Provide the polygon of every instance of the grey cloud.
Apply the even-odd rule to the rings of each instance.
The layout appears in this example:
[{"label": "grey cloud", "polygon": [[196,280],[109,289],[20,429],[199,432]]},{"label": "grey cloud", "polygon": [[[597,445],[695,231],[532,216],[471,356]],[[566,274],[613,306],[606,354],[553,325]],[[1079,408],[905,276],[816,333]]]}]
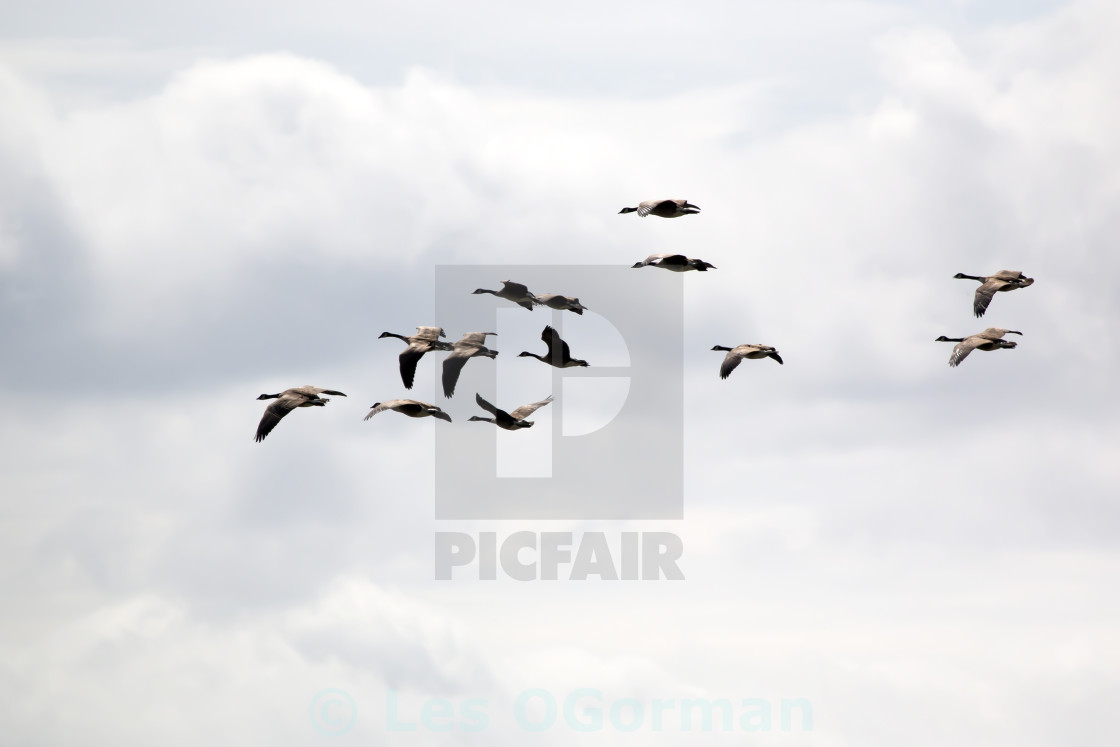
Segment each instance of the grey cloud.
[{"label": "grey cloud", "polygon": [[[1116,23],[1105,4],[1066,7],[1052,18],[984,29],[901,29],[871,49],[874,31],[949,10],[864,6],[837,43],[791,50],[805,65],[772,63],[792,79],[829,66],[824,104],[751,67],[772,48],[724,23],[704,41],[714,10],[702,9],[675,25],[652,13],[625,27],[641,40],[631,49],[602,39],[624,26],[618,10],[596,25],[574,12],[555,20],[550,49],[494,81],[530,89],[476,83],[509,59],[521,59],[533,36],[472,56],[455,83],[448,71],[470,45],[505,36],[497,24],[423,51],[400,53],[418,25],[368,57],[366,69],[294,48],[294,53],[241,58],[233,8],[217,52],[143,92],[57,94],[55,76],[15,63],[0,95],[14,115],[0,122],[0,381],[17,394],[1,423],[5,508],[13,519],[0,547],[6,593],[21,602],[4,619],[1,719],[25,743],[70,743],[115,723],[118,743],[149,743],[191,705],[191,723],[166,738],[193,743],[226,729],[272,743],[306,743],[308,698],[323,686],[351,689],[372,704],[398,683],[419,695],[516,693],[527,665],[542,687],[645,682],[642,663],[595,665],[618,654],[657,661],[668,693],[810,694],[821,731],[795,738],[893,744],[912,736],[914,723],[932,723],[928,742],[979,732],[989,743],[1044,744],[1062,717],[1085,717],[1080,727],[1095,736],[1109,726],[1093,715],[1116,663],[1106,651],[1116,514],[1116,297],[1100,281],[1115,270],[1115,84],[1104,30]],[[435,583],[430,578],[432,528],[476,531],[493,525],[433,523],[432,427],[461,427],[474,408],[461,395],[447,403],[457,422],[361,421],[366,406],[403,393],[396,370],[399,342],[376,339],[434,323],[460,334],[459,319],[433,319],[433,264],[626,264],[657,251],[686,249],[721,269],[685,276],[685,582],[681,587]],[[263,444],[252,443],[262,392],[310,382],[350,393],[321,411],[293,413]],[[990,323],[1026,332],[1018,349],[976,354],[957,370],[934,337],[975,332]],[[1000,269],[1024,269],[1037,284],[996,300],[983,320],[971,317],[971,284],[951,278]],[[750,33],[818,37],[842,11],[802,5],[759,20]],[[678,221],[628,220],[617,208],[664,192],[685,195],[705,211]],[[787,362],[748,361],[725,383],[711,345],[762,342],[777,346]],[[339,20],[281,7],[257,40],[281,40],[301,21],[329,37]],[[177,9],[178,30],[152,27],[135,35],[191,43],[195,9]],[[976,715],[976,693],[996,693],[997,716]],[[438,368],[421,365],[416,393],[434,392]],[[9,33],[35,34],[38,22],[19,9]],[[962,6],[953,19],[1022,13]],[[491,731],[485,743],[522,744],[524,733]],[[591,651],[566,669],[550,649]],[[59,28],[98,28],[79,8]],[[533,340],[499,339],[502,354],[533,348]],[[365,719],[354,736],[382,739],[377,722]],[[1063,692],[1060,718],[1038,706]],[[137,696],[154,705],[137,721]]]}]

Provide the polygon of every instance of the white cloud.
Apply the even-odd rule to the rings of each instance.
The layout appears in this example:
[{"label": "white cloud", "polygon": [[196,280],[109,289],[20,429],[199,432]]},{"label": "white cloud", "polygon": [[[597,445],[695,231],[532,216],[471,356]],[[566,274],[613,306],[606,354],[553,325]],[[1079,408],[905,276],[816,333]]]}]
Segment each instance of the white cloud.
[{"label": "white cloud", "polygon": [[[0,719],[19,743],[202,741],[303,744],[316,735],[307,713],[317,691],[340,687],[358,702],[353,739],[385,743],[384,692],[396,684],[412,709],[429,697],[483,696],[504,713],[523,688],[599,687],[614,697],[806,697],[814,703],[814,732],[781,736],[786,744],[946,744],[1048,744],[1072,722],[1085,743],[1109,733],[1100,694],[1116,693],[1114,618],[1116,450],[1117,299],[1096,278],[1109,278],[1118,211],[1116,10],[1089,1],[1032,22],[969,34],[930,22],[892,29],[875,44],[881,77],[849,83],[881,91],[870,104],[777,126],[768,107],[786,94],[768,74],[643,100],[473,84],[416,65],[399,85],[374,85],[338,66],[290,53],[198,59],[153,92],[116,98],[59,96],[24,66],[0,71],[0,253],[6,384],[22,392],[0,425],[7,522],[0,532],[0,587],[13,604],[1,620]],[[685,522],[684,584],[432,583],[432,528],[509,530],[519,523],[433,524],[431,429],[460,426],[472,404],[452,399],[453,425],[388,416],[362,422],[368,404],[401,393],[393,345],[375,335],[433,322],[432,263],[622,263],[681,248],[720,269],[687,275]],[[263,405],[254,396],[305,382],[346,390],[327,409],[292,413],[263,445],[251,442]],[[953,371],[937,334],[967,334],[991,323],[1025,331],[1018,350],[975,354]],[[998,297],[983,321],[970,315],[973,284],[951,276],[1007,268],[1037,277],[1034,287]],[[659,194],[689,197],[704,213],[672,222],[616,215],[618,208]],[[786,362],[748,361],[723,382],[711,345],[758,341],[778,346]],[[498,718],[487,733],[414,734],[414,744],[524,744],[525,732]],[[580,736],[561,729],[542,736],[546,743],[620,743],[628,737],[613,731]],[[423,362],[414,396],[434,398],[435,362]],[[678,738],[638,731],[634,743]],[[607,527],[568,521],[569,532]]]}]

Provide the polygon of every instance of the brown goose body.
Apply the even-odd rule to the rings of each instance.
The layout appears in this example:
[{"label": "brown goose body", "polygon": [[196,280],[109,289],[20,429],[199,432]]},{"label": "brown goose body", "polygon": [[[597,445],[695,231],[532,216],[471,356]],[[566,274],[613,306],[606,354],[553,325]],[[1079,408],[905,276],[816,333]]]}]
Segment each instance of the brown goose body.
[{"label": "brown goose body", "polygon": [[261,400],[275,399],[266,409],[259,423],[255,438],[258,443],[264,440],[284,417],[295,409],[303,407],[316,407],[323,406],[330,400],[317,395],[324,394],[346,397],[346,395],[339,391],[306,385],[300,387],[292,388],[276,394],[262,394],[256,399]]},{"label": "brown goose body", "polygon": [[589,366],[587,361],[573,358],[570,353],[569,345],[561,338],[556,330],[550,326],[546,326],[542,332],[541,339],[547,344],[547,351],[544,356],[526,351],[521,352],[518,357],[532,357],[558,368],[579,367],[585,367]]},{"label": "brown goose body", "polygon": [[452,352],[443,361],[442,381],[445,397],[449,398],[453,396],[456,384],[463,368],[470,359],[479,356],[493,358],[497,356],[498,352],[485,347],[485,338],[489,335],[497,335],[492,332],[474,332],[466,334],[452,345]]},{"label": "brown goose body", "polygon": [[438,338],[446,336],[442,328],[427,326],[419,326],[416,335],[406,336],[390,332],[383,332],[378,338],[394,337],[407,343],[406,349],[399,355],[399,363],[402,382],[407,390],[412,388],[418,363],[424,354],[433,351],[450,351],[452,347],[451,343],[443,341]]},{"label": "brown goose body", "polygon": [[495,416],[491,418],[472,416],[468,421],[490,422],[506,430],[517,430],[531,427],[534,423],[525,419],[540,408],[554,401],[551,395],[541,401],[519,407],[511,412],[507,412],[491,404],[476,393],[476,404]]},{"label": "brown goose body", "polygon": [[974,350],[990,351],[1001,349],[1013,349],[1018,346],[1016,342],[1003,340],[1004,335],[1008,333],[1022,335],[1019,331],[996,328],[988,328],[981,332],[964,338],[949,338],[943,335],[938,337],[935,341],[949,341],[958,343],[952,351],[949,361],[950,367],[956,367]]},{"label": "brown goose body", "polygon": [[1028,287],[1034,283],[1034,279],[1027,277],[1020,271],[1002,270],[990,276],[973,276],[958,272],[953,278],[958,279],[972,279],[981,282],[974,295],[973,306],[974,314],[978,318],[984,315],[996,292],[1007,292],[1021,288]]},{"label": "brown goose body", "polygon": [[717,345],[711,349],[715,351],[726,351],[726,355],[721,365],[720,372],[721,379],[726,379],[744,358],[751,359],[770,358],[784,365],[783,361],[778,352],[774,347],[758,344],[743,344],[733,348]]},{"label": "brown goose body", "polygon": [[685,199],[655,199],[641,202],[637,207],[624,207],[618,214],[625,214],[635,212],[641,217],[652,215],[664,218],[674,218],[699,213],[701,208],[690,203]]}]

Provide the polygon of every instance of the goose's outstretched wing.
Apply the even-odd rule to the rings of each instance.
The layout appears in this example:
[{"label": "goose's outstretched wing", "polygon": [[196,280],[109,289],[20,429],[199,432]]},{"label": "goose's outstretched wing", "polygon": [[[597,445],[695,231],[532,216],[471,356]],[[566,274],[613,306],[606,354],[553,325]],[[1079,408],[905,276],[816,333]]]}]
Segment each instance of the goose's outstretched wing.
[{"label": "goose's outstretched wing", "polygon": [[981,338],[975,335],[967,338],[955,345],[951,354],[949,361],[950,367],[957,367],[976,347],[985,341]]},{"label": "goose's outstretched wing", "polygon": [[500,413],[505,414],[504,412],[484,399],[480,394],[476,393],[476,403],[485,410],[496,416]]},{"label": "goose's outstretched wing", "polygon": [[463,335],[457,343],[462,343],[476,345],[485,345],[485,337],[492,335],[496,337],[497,333],[491,332],[471,332]]},{"label": "goose's outstretched wing", "polygon": [[742,359],[742,352],[737,348],[727,353],[721,365],[720,372],[721,379],[727,379],[734,369],[738,367]]},{"label": "goose's outstretched wing", "polygon": [[521,406],[510,413],[511,417],[517,420],[525,419],[537,410],[549,404],[554,400],[551,394],[546,399],[530,404]]},{"label": "goose's outstretched wing", "polygon": [[453,396],[456,384],[463,368],[469,359],[470,355],[461,350],[457,350],[445,358],[443,363],[442,380],[445,397],[450,398]]},{"label": "goose's outstretched wing", "polygon": [[663,205],[668,209],[675,209],[676,202],[671,199],[665,199],[663,200],[648,200],[640,203],[637,212],[640,217],[645,217]]},{"label": "goose's outstretched wing", "polygon": [[286,393],[271,403],[266,409],[259,423],[255,438],[255,442],[261,442],[287,414],[298,407],[310,405],[315,406],[324,406],[328,400],[319,398],[313,395],[308,396],[297,393],[293,394]]},{"label": "goose's outstretched wing", "polygon": [[570,349],[567,343],[561,338],[556,330],[551,326],[546,326],[542,332],[541,338],[546,344],[548,348],[547,354],[550,364],[558,360],[562,362],[570,359]]},{"label": "goose's outstretched wing", "polygon": [[975,292],[973,308],[975,316],[979,318],[983,316],[997,291],[1008,284],[1005,280],[994,278],[990,278],[980,285]]}]

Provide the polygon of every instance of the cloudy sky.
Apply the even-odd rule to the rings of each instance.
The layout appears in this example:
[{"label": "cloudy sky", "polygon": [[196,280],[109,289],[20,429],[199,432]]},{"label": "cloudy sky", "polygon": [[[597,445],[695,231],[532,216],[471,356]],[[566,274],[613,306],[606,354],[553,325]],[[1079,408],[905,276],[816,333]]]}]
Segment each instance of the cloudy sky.
[{"label": "cloudy sky", "polygon": [[[1120,509],[1119,294],[1097,280],[1120,268],[1114,239],[1120,231],[1120,8],[1108,0],[904,2],[518,3],[200,2],[175,4],[48,0],[0,8],[0,379],[10,395],[0,427],[0,743],[15,745],[633,745],[718,744],[855,746],[1108,744],[1119,736],[1111,709],[1120,694]],[[626,521],[436,520],[436,428],[477,428],[478,438],[549,438],[554,418],[593,418],[575,401],[541,410],[537,430],[508,434],[473,422],[469,386],[493,386],[507,408],[541,398],[551,379],[516,352],[541,349],[537,331],[550,313],[500,314],[499,361],[470,363],[454,400],[441,397],[435,360],[422,361],[413,396],[446,406],[455,424],[364,413],[372,402],[404,396],[396,366],[400,343],[376,335],[435,323],[460,336],[458,319],[434,319],[437,265],[629,265],[653,252],[681,252],[711,261],[719,270],[675,276],[643,268],[618,292],[639,312],[663,286],[683,293],[683,343],[664,357],[683,371],[650,426],[674,427],[683,404],[683,446],[667,458],[683,472],[684,519]],[[685,581],[434,581],[435,532],[676,533]],[[293,412],[262,445],[251,439],[264,406],[255,396],[307,383],[347,392],[325,408]],[[727,699],[735,708],[734,727],[683,731],[671,709],[659,730],[650,719],[656,700]],[[1022,330],[1017,350],[975,353],[954,370],[937,335],[965,336],[990,325]],[[971,316],[972,283],[951,276],[1022,269],[1036,285],[997,297],[982,321]],[[600,316],[564,317],[565,333],[605,360],[618,334]],[[660,196],[687,197],[704,211],[675,221],[616,214],[621,207]],[[725,382],[712,345],[774,344],[786,362],[747,361]],[[525,717],[540,720],[548,697],[561,709],[553,728],[529,733],[515,719],[526,692],[537,692]],[[603,708],[603,728],[576,731],[561,710],[583,688],[579,720]],[[456,712],[447,734],[420,724],[424,703]],[[774,712],[769,728],[744,732],[738,716],[762,703]],[[782,730],[782,702],[809,702]]]}]

